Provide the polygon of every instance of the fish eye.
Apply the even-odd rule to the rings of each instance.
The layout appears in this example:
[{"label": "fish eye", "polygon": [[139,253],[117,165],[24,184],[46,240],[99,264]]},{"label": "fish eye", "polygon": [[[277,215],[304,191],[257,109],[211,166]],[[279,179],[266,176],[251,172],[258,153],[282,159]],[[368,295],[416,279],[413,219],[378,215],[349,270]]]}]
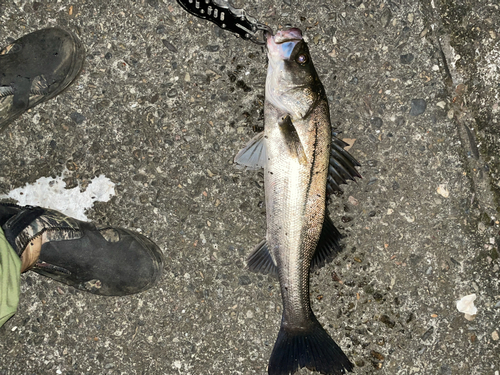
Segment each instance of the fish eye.
[{"label": "fish eye", "polygon": [[301,64],[305,64],[308,60],[308,56],[305,54],[301,54],[297,56],[296,61],[297,63]]}]

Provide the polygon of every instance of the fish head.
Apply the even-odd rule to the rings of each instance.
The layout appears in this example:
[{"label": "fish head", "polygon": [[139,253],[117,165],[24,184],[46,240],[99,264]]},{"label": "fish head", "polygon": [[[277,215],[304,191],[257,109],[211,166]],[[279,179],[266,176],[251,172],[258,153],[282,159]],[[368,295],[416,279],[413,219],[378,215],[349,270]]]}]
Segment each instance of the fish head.
[{"label": "fish head", "polygon": [[266,99],[271,102],[274,106],[296,117],[303,117],[314,103],[323,89],[311,58],[307,44],[304,40],[300,29],[296,28],[290,28],[278,31],[275,35],[266,34],[269,65],[266,81]]}]

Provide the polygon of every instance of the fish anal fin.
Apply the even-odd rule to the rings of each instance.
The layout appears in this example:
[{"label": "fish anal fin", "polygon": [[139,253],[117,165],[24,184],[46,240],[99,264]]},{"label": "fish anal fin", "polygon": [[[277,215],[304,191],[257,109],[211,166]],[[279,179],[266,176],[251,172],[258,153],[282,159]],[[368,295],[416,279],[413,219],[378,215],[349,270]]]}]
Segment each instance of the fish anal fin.
[{"label": "fish anal fin", "polygon": [[342,250],[340,242],[342,238],[342,236],[328,216],[325,216],[321,234],[314,254],[312,259],[310,268],[313,272],[324,266],[333,260]]},{"label": "fish anal fin", "polygon": [[278,269],[269,251],[266,240],[263,240],[258,244],[254,250],[250,255],[247,260],[247,267],[250,271],[258,273],[267,274],[277,278],[278,276]]},{"label": "fish anal fin", "polygon": [[307,158],[303,147],[297,132],[295,128],[289,115],[285,115],[279,123],[280,130],[284,137],[287,146],[291,156],[297,159],[299,163],[303,165],[307,164]]}]

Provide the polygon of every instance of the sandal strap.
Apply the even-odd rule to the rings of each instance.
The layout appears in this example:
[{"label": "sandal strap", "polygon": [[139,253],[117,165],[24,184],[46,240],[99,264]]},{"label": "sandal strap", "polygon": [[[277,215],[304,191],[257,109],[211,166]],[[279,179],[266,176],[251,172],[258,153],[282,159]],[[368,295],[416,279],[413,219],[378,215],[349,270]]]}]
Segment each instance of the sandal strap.
[{"label": "sandal strap", "polygon": [[9,243],[19,256],[21,256],[26,246],[30,239],[27,239],[26,244],[20,244],[18,237],[31,223],[43,214],[45,211],[42,207],[25,206],[16,214],[8,220],[2,227],[6,238]]}]

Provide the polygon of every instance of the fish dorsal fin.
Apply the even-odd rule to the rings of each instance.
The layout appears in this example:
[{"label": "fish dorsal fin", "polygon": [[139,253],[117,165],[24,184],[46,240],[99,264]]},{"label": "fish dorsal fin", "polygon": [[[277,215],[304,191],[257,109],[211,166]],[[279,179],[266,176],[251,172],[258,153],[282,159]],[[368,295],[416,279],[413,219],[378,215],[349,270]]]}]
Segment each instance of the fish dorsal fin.
[{"label": "fish dorsal fin", "polygon": [[[340,233],[335,227],[329,216],[325,216],[321,234],[311,263],[310,271],[315,271],[333,260],[342,250],[340,243],[342,237]],[[267,274],[277,278],[278,276],[278,268],[269,251],[266,240],[262,240],[256,247],[247,260],[247,266],[250,271],[258,273]]]},{"label": "fish dorsal fin", "polygon": [[312,260],[310,268],[312,272],[317,270],[333,260],[337,254],[339,254],[342,250],[340,243],[342,237],[340,233],[334,225],[331,219],[327,216],[325,216],[321,234]]},{"label": "fish dorsal fin", "polygon": [[284,137],[287,146],[291,156],[297,159],[300,164],[307,164],[307,158],[305,152],[297,132],[289,115],[285,115],[279,123],[280,130]]},{"label": "fish dorsal fin", "polygon": [[330,158],[329,171],[327,183],[327,191],[329,194],[334,193],[342,193],[342,190],[339,185],[348,183],[347,180],[355,181],[355,177],[361,178],[361,176],[355,167],[360,166],[359,162],[344,149],[348,144],[334,136],[332,140]]},{"label": "fish dorsal fin", "polygon": [[249,270],[253,272],[265,274],[269,274],[277,278],[278,276],[278,269],[269,251],[266,240],[262,240],[256,247],[247,260],[247,266]]},{"label": "fish dorsal fin", "polygon": [[242,167],[245,167],[250,170],[256,170],[264,167],[267,160],[267,155],[266,148],[264,140],[264,132],[260,132],[255,136],[246,144],[244,148],[240,150],[234,159],[235,163]]}]

